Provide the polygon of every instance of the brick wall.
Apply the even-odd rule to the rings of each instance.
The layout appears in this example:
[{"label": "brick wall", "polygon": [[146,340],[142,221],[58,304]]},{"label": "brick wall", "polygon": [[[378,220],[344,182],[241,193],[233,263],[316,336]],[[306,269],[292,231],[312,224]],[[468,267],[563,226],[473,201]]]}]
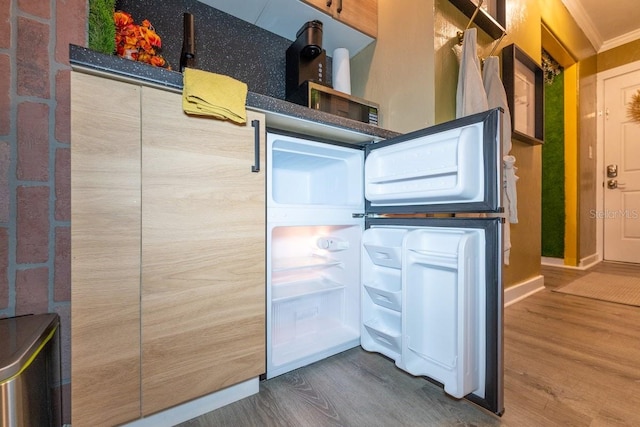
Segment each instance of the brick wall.
[{"label": "brick wall", "polygon": [[69,77],[68,44],[86,45],[87,0],[0,0],[0,318],[31,313],[57,312],[61,316],[63,413],[65,423],[70,423],[70,356],[70,163],[69,140],[70,136]]}]

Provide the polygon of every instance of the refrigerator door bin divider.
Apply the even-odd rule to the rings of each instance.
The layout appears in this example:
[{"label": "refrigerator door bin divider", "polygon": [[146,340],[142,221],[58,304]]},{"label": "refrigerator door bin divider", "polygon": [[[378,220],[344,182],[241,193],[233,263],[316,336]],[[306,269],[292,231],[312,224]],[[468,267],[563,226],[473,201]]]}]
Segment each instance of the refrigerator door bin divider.
[{"label": "refrigerator door bin divider", "polygon": [[374,245],[369,243],[364,243],[363,245],[373,264],[397,269],[401,268],[400,247],[386,247],[378,245]]},{"label": "refrigerator door bin divider", "polygon": [[366,283],[363,286],[372,302],[378,305],[397,311],[401,311],[402,302],[400,269],[387,272],[383,271],[376,272],[381,278],[380,282]]}]

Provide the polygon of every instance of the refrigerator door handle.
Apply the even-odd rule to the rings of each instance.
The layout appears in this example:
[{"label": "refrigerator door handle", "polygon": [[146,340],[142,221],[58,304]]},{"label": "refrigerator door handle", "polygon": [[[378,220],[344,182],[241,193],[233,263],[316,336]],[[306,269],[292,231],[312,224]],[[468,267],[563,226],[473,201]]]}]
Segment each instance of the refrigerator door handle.
[{"label": "refrigerator door handle", "polygon": [[260,173],[260,120],[252,120],[251,123],[252,127],[254,127],[254,145],[255,143],[254,152],[254,164],[250,170],[255,173]]}]

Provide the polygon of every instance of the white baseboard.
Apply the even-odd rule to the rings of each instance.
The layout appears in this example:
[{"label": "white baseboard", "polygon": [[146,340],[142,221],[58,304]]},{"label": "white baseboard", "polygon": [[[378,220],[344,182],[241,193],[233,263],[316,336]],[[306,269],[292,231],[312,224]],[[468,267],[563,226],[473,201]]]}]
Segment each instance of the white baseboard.
[{"label": "white baseboard", "polygon": [[597,264],[603,260],[599,253],[596,253],[592,255],[581,259],[580,264],[580,268],[583,269],[587,269],[592,267]]},{"label": "white baseboard", "polygon": [[596,253],[580,260],[579,266],[572,266],[564,264],[564,259],[560,258],[545,257],[541,257],[541,265],[571,269],[584,270],[592,267],[598,263],[602,261],[600,254]]},{"label": "white baseboard", "polygon": [[257,377],[243,382],[203,397],[196,399],[175,407],[135,421],[124,425],[123,427],[170,427],[204,414],[259,392],[259,381]]},{"label": "white baseboard", "polygon": [[544,289],[544,276],[540,275],[509,287],[505,289],[503,298],[505,307],[522,300]]},{"label": "white baseboard", "polygon": [[562,258],[546,257],[542,256],[541,259],[541,265],[559,267],[565,267],[564,263],[564,259]]}]

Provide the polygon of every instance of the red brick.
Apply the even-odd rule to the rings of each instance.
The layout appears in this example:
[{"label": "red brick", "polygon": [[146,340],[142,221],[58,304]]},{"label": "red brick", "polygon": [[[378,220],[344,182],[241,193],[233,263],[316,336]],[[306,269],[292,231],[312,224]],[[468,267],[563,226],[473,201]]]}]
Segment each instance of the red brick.
[{"label": "red brick", "polygon": [[70,301],[71,297],[71,265],[70,252],[71,248],[70,233],[70,227],[56,227],[55,234],[54,289],[54,302]]},{"label": "red brick", "polygon": [[47,267],[41,267],[30,269],[16,271],[16,280],[15,284],[16,298],[15,315],[33,314],[39,314],[48,312],[48,282],[49,272]]},{"label": "red brick", "polygon": [[0,48],[9,49],[11,42],[11,10],[11,2],[6,0],[2,0],[0,3],[0,28],[3,30],[0,30]]},{"label": "red brick", "polygon": [[61,70],[56,73],[56,96],[55,119],[55,137],[58,142],[68,144],[70,143],[70,70]]},{"label": "red brick", "polygon": [[5,228],[0,228],[0,309],[4,309],[8,307],[9,292],[8,271],[8,265],[9,241],[8,230]]},{"label": "red brick", "polygon": [[49,60],[48,43],[49,45],[49,26],[23,17],[18,17],[18,35],[16,55],[17,61],[17,72],[18,94],[24,96],[32,96],[49,99],[50,95]]},{"label": "red brick", "polygon": [[16,259],[18,264],[27,263],[42,263],[48,261],[49,232],[49,188],[44,186],[36,187],[27,187],[19,186],[17,189],[17,215],[16,226],[17,236]]},{"label": "red brick", "polygon": [[17,170],[16,175],[19,180],[34,181],[40,181],[45,182],[49,180],[49,107],[45,104],[29,102],[23,102],[18,105],[17,125]]},{"label": "red brick", "polygon": [[51,17],[50,6],[50,2],[45,1],[41,0],[18,0],[18,6],[21,11],[43,18],[47,19]]},{"label": "red brick", "polygon": [[73,44],[83,46],[87,46],[87,34],[86,30],[87,10],[87,0],[56,0],[56,20],[55,24],[56,40],[55,57],[56,61],[65,64],[69,64],[69,44]]},{"label": "red brick", "polygon": [[[0,54],[0,135],[8,135],[10,132],[10,122],[11,100],[10,94],[11,82],[11,68],[10,57],[7,55]],[[0,33],[2,33],[1,29]]]},{"label": "red brick", "polygon": [[56,150],[55,161],[55,209],[54,216],[56,220],[63,221],[70,221],[71,217],[70,210],[70,172],[70,149],[66,148],[60,148]]},{"label": "red brick", "polygon": [[9,176],[10,160],[10,146],[8,142],[4,141],[0,141],[0,223],[5,223],[9,222],[10,212]]}]

